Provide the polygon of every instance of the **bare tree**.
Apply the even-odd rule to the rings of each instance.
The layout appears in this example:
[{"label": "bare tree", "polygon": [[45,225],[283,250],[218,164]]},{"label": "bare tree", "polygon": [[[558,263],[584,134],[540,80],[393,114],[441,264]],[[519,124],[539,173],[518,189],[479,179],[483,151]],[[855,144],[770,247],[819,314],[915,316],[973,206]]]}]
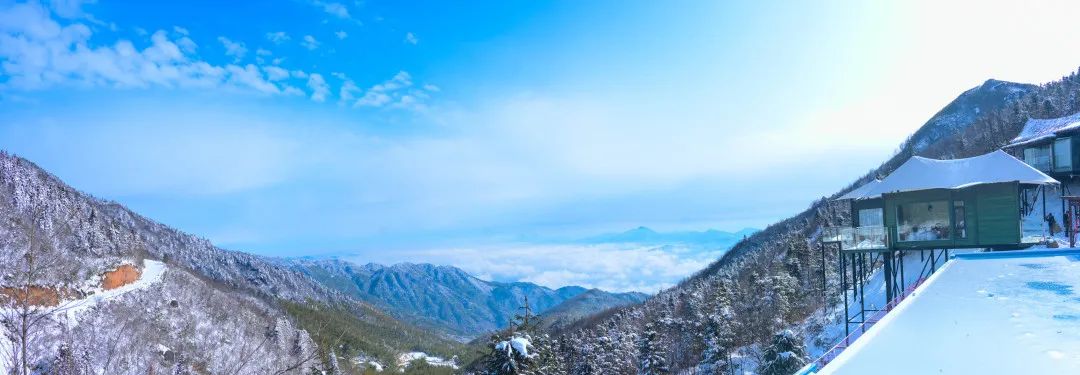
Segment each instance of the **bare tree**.
[{"label": "bare tree", "polygon": [[61,258],[51,252],[53,248],[41,231],[42,223],[40,212],[35,209],[29,219],[12,219],[12,238],[2,246],[16,247],[25,239],[24,251],[15,250],[11,252],[16,255],[9,279],[0,294],[3,306],[0,310],[0,324],[3,328],[4,335],[10,346],[8,356],[10,368],[9,373],[16,375],[30,375],[32,368],[32,349],[46,323],[50,321],[54,314],[64,309],[59,303],[61,290],[48,288],[40,284],[50,270],[57,266]]}]

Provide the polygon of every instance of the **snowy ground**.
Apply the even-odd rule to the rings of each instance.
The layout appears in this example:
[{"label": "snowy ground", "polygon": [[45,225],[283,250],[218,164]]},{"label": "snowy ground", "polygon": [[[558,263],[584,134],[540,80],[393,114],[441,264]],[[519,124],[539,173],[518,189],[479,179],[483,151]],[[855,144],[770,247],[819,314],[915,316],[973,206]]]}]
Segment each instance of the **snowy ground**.
[{"label": "snowy ground", "polygon": [[[830,349],[844,338],[845,331],[843,321],[844,307],[842,302],[830,307],[825,311],[819,310],[804,322],[800,330],[806,332],[809,325],[814,324],[822,327],[822,332],[815,334],[804,334],[808,353],[812,359],[816,359]],[[868,277],[864,294],[867,309],[879,309],[886,304],[886,289],[883,270],[879,267]],[[911,285],[920,278],[920,273],[928,272],[925,259],[929,257],[929,251],[925,251],[920,258],[920,251],[906,251],[903,259],[904,275],[904,286]],[[852,316],[858,312],[858,298],[849,290],[848,301]],[[965,249],[967,250],[951,250],[950,254],[975,252],[980,250]],[[942,258],[936,266],[939,270],[946,259]],[[852,325],[850,329],[855,330],[856,326]]]},{"label": "snowy ground", "polygon": [[84,298],[70,301],[63,302],[58,309],[58,314],[64,314],[70,328],[78,324],[78,317],[101,303],[112,300],[133,291],[145,289],[161,281],[163,275],[166,269],[165,264],[161,262],[152,260],[143,260],[143,267],[139,279],[129,284],[110,290],[105,290],[99,286],[94,289],[93,293]]},{"label": "snowy ground", "polygon": [[399,371],[403,371],[410,363],[416,360],[425,360],[430,366],[449,367],[455,369],[459,368],[455,359],[445,359],[440,357],[432,356],[422,352],[407,352],[399,355],[397,359]]},{"label": "snowy ground", "polygon": [[[133,291],[145,289],[161,281],[166,268],[164,263],[151,260],[143,260],[143,266],[139,279],[129,284],[110,290],[103,289],[100,285],[101,277],[96,277],[86,281],[80,290],[89,294],[83,298],[73,300],[63,301],[52,312],[57,320],[64,323],[70,329],[78,324],[78,318],[95,307],[107,301],[115,299]],[[4,335],[0,335],[0,353],[9,353],[12,343]],[[0,369],[11,368],[9,355],[0,354]]]},{"label": "snowy ground", "polygon": [[1080,372],[1080,295],[1080,251],[1073,251],[1065,255],[1048,255],[1044,251],[1009,252],[1003,256],[1025,255],[1021,257],[1001,258],[1002,253],[982,254],[953,260],[831,363],[822,370],[821,374],[853,374],[876,373],[918,374],[1019,373],[1059,374]]}]

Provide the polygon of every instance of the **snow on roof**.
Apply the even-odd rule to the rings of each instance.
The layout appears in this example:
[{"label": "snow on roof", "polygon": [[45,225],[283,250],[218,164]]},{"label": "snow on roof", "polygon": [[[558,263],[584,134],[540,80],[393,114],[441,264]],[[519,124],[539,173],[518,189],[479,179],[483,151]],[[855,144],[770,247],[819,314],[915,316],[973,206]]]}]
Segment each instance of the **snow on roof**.
[{"label": "snow on roof", "polygon": [[851,199],[859,199],[866,195],[866,193],[882,182],[880,179],[875,179],[863,185],[852,190],[838,198],[836,200]]},{"label": "snow on roof", "polygon": [[1063,250],[1035,250],[964,254],[956,256],[834,360],[820,370],[818,374],[1053,374],[1080,373],[1080,294],[1080,249]]},{"label": "snow on roof", "polygon": [[1058,184],[1058,181],[1000,150],[991,153],[969,158],[949,160],[938,160],[914,156],[884,179],[872,181],[836,199],[866,199],[879,197],[884,193],[940,188],[955,189],[981,184],[1016,181],[1025,184]]},{"label": "snow on roof", "polygon": [[1036,142],[1052,138],[1057,134],[1080,128],[1080,112],[1068,116],[1050,119],[1028,119],[1023,129],[1018,136],[1013,139],[1007,147],[1012,147]]}]

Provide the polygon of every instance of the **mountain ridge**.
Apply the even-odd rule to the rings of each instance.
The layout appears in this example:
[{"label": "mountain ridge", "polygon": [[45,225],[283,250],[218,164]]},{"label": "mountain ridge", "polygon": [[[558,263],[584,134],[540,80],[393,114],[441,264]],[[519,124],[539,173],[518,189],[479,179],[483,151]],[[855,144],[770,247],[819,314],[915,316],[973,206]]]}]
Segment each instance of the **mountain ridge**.
[{"label": "mountain ridge", "polygon": [[[300,361],[297,368],[320,366],[314,356],[330,342],[321,340],[318,322],[300,319],[289,312],[299,308],[323,311],[331,305],[360,332],[376,332],[387,337],[353,335],[349,344],[352,355],[358,351],[389,360],[401,352],[423,349],[443,355],[457,354],[459,344],[397,320],[379,309],[326,287],[306,275],[278,264],[274,259],[216,247],[207,240],[151,220],[114,201],[99,199],[72,187],[27,159],[0,151],[0,267],[18,270],[28,235],[19,223],[40,232],[42,250],[60,265],[46,270],[34,283],[38,285],[70,285],[90,280],[124,262],[143,263],[143,259],[159,261],[167,265],[162,281],[81,313],[78,319],[48,319],[41,330],[42,349],[32,361],[45,361],[57,355],[58,345],[69,337],[91,336],[85,340],[68,344],[70,349],[85,352],[90,363],[123,357],[135,372],[146,373],[144,365],[185,374],[191,371],[183,366],[202,366],[214,372],[226,371],[241,350],[250,353],[244,374],[273,373],[289,360]],[[111,342],[131,348],[122,354],[107,352],[92,336],[122,326],[124,335],[117,331]],[[183,358],[182,363],[164,358],[154,347],[169,347],[169,358]],[[18,280],[0,274],[0,287]],[[256,344],[271,337],[270,346]],[[92,322],[71,327],[69,322]],[[268,337],[268,328],[278,333]]]},{"label": "mountain ridge", "polygon": [[776,333],[790,328],[805,337],[807,347],[816,348],[809,355],[816,356],[836,343],[835,330],[826,329],[837,317],[825,314],[823,307],[837,304],[839,296],[826,294],[824,288],[835,289],[839,282],[838,272],[827,270],[838,262],[835,252],[820,253],[813,243],[822,226],[843,224],[849,221],[850,209],[831,200],[875,177],[888,174],[913,155],[942,159],[975,156],[998,149],[1017,135],[1027,118],[1053,118],[1080,111],[1080,71],[1053,82],[1040,86],[992,80],[966,91],[944,107],[902,143],[899,151],[872,171],[855,179],[848,187],[810,203],[808,208],[775,223],[737,243],[719,259],[675,286],[661,291],[644,303],[615,309],[579,321],[559,336],[570,344],[560,351],[562,358],[573,361],[572,370],[603,368],[618,373],[634,373],[638,362],[637,343],[642,335],[655,336],[657,341],[670,344],[655,352],[673,372],[693,371],[704,373],[761,371],[757,359]]},{"label": "mountain ridge", "polygon": [[[468,339],[506,327],[527,298],[531,308],[538,314],[546,311],[591,290],[580,286],[565,286],[554,289],[528,282],[502,282],[482,280],[455,266],[405,262],[388,265],[373,263],[359,264],[347,260],[333,258],[316,260],[299,258],[287,260],[293,267],[335,290],[395,312],[399,316],[430,326],[440,327],[452,334]],[[643,301],[648,295],[640,293],[614,293],[599,291],[595,293],[611,296],[600,303],[575,307],[574,310],[586,314],[614,307]]]}]

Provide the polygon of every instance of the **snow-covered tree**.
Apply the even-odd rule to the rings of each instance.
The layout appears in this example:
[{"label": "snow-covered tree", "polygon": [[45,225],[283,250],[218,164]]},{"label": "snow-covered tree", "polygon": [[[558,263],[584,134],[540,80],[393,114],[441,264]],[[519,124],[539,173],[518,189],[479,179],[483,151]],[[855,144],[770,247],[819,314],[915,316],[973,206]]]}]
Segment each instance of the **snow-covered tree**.
[{"label": "snow-covered tree", "polygon": [[807,363],[807,353],[802,338],[790,330],[783,330],[775,335],[768,347],[766,347],[758,372],[763,375],[788,375],[797,371]]},{"label": "snow-covered tree", "polygon": [[648,323],[645,327],[645,330],[639,339],[638,346],[638,374],[647,375],[652,375],[667,374],[669,370],[666,360],[666,353],[664,344],[661,341],[660,337],[652,323]]},{"label": "snow-covered tree", "polygon": [[716,313],[708,317],[707,323],[705,329],[705,348],[702,354],[701,369],[708,373],[719,373],[726,370],[729,365],[731,352],[735,344],[735,337],[734,325],[736,324],[733,314],[730,309],[725,306]]},{"label": "snow-covered tree", "polygon": [[490,375],[533,375],[565,373],[566,369],[552,339],[546,334],[539,332],[538,328],[538,319],[531,315],[532,311],[526,297],[525,304],[521,309],[523,313],[515,317],[508,332],[492,335],[488,342],[489,352],[481,361],[483,368],[482,373]]}]

